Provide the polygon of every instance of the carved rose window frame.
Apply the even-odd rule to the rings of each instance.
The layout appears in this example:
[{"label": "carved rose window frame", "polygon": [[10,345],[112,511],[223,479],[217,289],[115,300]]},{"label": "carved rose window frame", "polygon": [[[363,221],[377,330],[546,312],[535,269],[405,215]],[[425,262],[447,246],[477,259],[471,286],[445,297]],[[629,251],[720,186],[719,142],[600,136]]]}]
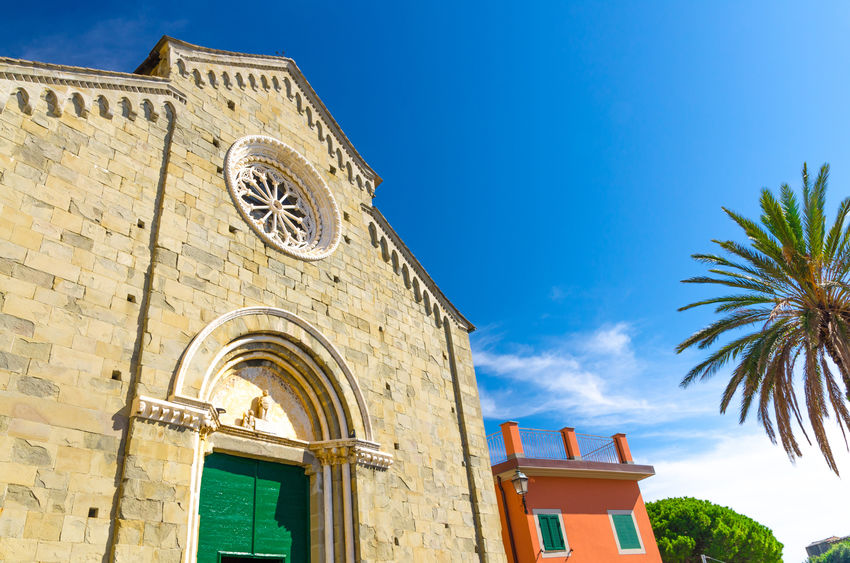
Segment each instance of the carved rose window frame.
[{"label": "carved rose window frame", "polygon": [[338,246],[341,235],[341,223],[339,210],[331,192],[324,180],[308,160],[293,148],[274,138],[265,136],[247,136],[239,139],[231,146],[225,158],[224,173],[228,191],[241,216],[256,234],[268,245],[291,256],[304,260],[318,260],[329,256]]}]

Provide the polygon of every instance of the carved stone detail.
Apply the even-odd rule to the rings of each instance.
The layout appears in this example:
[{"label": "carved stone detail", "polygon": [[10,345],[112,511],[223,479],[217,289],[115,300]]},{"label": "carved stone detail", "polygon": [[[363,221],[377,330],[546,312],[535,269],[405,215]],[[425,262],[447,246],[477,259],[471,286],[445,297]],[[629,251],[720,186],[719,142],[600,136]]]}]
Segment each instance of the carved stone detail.
[{"label": "carved stone detail", "polygon": [[347,463],[354,463],[375,470],[386,470],[393,464],[393,455],[379,450],[379,444],[355,439],[346,440],[335,440],[316,442],[310,445],[310,449],[322,465],[339,465]]},{"label": "carved stone detail", "polygon": [[207,431],[214,430],[218,425],[216,418],[209,411],[185,405],[139,395],[133,402],[132,415],[141,418],[189,428],[196,431]]},{"label": "carved stone detail", "polygon": [[242,217],[267,244],[292,256],[306,260],[317,260],[328,256],[337,248],[341,233],[341,219],[336,203],[327,185],[317,171],[300,153],[278,140],[263,136],[248,136],[238,140],[230,147],[225,160],[224,173],[229,192]]},{"label": "carved stone detail", "polygon": [[375,449],[359,446],[355,448],[354,452],[358,464],[365,467],[378,470],[387,470],[392,464],[394,460],[392,454]]}]

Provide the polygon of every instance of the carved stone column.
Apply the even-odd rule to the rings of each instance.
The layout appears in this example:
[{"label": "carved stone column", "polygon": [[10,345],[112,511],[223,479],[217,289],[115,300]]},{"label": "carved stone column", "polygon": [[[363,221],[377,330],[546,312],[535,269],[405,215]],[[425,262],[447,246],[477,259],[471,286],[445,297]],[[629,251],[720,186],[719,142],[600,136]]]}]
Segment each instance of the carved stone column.
[{"label": "carved stone column", "polygon": [[[313,443],[310,448],[322,465],[324,474],[331,475],[333,465],[340,465],[342,476],[342,497],[345,553],[344,560],[348,563],[355,563],[355,540],[351,473],[352,465],[360,465],[375,470],[386,470],[392,463],[393,459],[391,454],[380,451],[380,447],[377,443],[354,439],[334,440]],[[333,553],[333,539],[328,540],[328,520],[332,524],[333,518],[328,508],[331,489],[327,489],[325,498],[326,550],[327,542],[331,541],[329,553]]]}]

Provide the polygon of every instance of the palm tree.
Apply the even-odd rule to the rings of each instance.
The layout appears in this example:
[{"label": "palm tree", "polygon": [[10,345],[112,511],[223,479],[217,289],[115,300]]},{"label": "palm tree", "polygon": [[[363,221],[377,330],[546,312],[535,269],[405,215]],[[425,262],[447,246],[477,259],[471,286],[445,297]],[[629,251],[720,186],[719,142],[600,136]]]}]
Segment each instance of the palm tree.
[{"label": "palm tree", "polygon": [[[843,226],[850,210],[850,197],[840,203],[835,221],[827,230],[824,208],[829,166],[824,164],[811,187],[805,163],[802,170],[802,214],[795,193],[787,184],[781,186],[778,200],[766,187],[761,193],[761,225],[723,207],[724,212],[746,232],[748,244],[713,240],[726,255],[694,254],[693,258],[708,265],[711,275],[688,278],[684,283],[715,284],[733,288],[733,294],[702,300],[683,307],[679,311],[710,304],[722,317],[679,344],[677,353],[694,346],[706,350],[735,329],[744,328],[747,334],[736,335],[712,351],[706,359],[691,369],[681,382],[682,388],[710,377],[729,362],[736,363],[719,405],[724,414],[737,390],[741,392],[740,420],[743,424],[755,401],[757,417],[773,444],[778,436],[791,461],[802,454],[794,433],[794,421],[808,442],[794,383],[801,380],[809,424],[827,464],[837,475],[838,471],[825,431],[824,420],[833,412],[847,446],[845,427],[850,428],[850,414],[847,402],[850,397],[850,229]],[[795,370],[798,358],[802,366]]]}]

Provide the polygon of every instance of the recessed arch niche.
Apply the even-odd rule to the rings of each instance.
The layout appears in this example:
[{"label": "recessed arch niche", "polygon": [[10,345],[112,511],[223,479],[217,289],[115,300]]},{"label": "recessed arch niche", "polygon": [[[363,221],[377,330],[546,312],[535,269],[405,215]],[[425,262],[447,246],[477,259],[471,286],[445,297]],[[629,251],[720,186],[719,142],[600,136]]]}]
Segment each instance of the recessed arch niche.
[{"label": "recessed arch niche", "polygon": [[[192,500],[187,532],[187,557],[192,558],[197,550],[198,510],[205,456],[212,451],[303,467],[310,480],[311,530],[314,558],[330,561],[354,561],[356,540],[352,490],[355,465],[383,471],[392,463],[392,456],[380,450],[380,445],[372,441],[372,426],[362,393],[353,374],[331,342],[314,327],[296,315],[280,309],[264,307],[250,307],[228,313],[213,321],[194,338],[184,353],[173,379],[168,404],[142,397],[139,410],[150,418],[183,409],[200,419],[193,465]],[[265,393],[268,397],[263,416],[246,422],[247,411],[259,414],[259,402]]]},{"label": "recessed arch niche", "polygon": [[293,313],[279,309],[266,307],[249,307],[226,314],[213,321],[194,338],[182,358],[172,385],[171,400],[212,406],[210,400],[221,377],[239,363],[252,359],[264,359],[277,364],[284,379],[298,382],[309,398],[308,389],[323,403],[317,411],[325,414],[326,429],[315,435],[315,440],[329,440],[356,437],[368,441],[372,441],[372,427],[365,401],[354,376],[335,347],[317,329]]},{"label": "recessed arch niche", "polygon": [[239,359],[222,373],[211,392],[209,402],[217,410],[220,424],[237,427],[245,427],[244,423],[250,412],[255,413],[261,408],[260,401],[264,392],[270,397],[268,410],[263,421],[265,425],[264,429],[271,434],[294,440],[313,441],[317,439],[313,429],[317,424],[317,416],[308,412],[305,390],[295,384],[287,367],[279,364],[274,357],[267,358],[253,354],[248,357]]}]

